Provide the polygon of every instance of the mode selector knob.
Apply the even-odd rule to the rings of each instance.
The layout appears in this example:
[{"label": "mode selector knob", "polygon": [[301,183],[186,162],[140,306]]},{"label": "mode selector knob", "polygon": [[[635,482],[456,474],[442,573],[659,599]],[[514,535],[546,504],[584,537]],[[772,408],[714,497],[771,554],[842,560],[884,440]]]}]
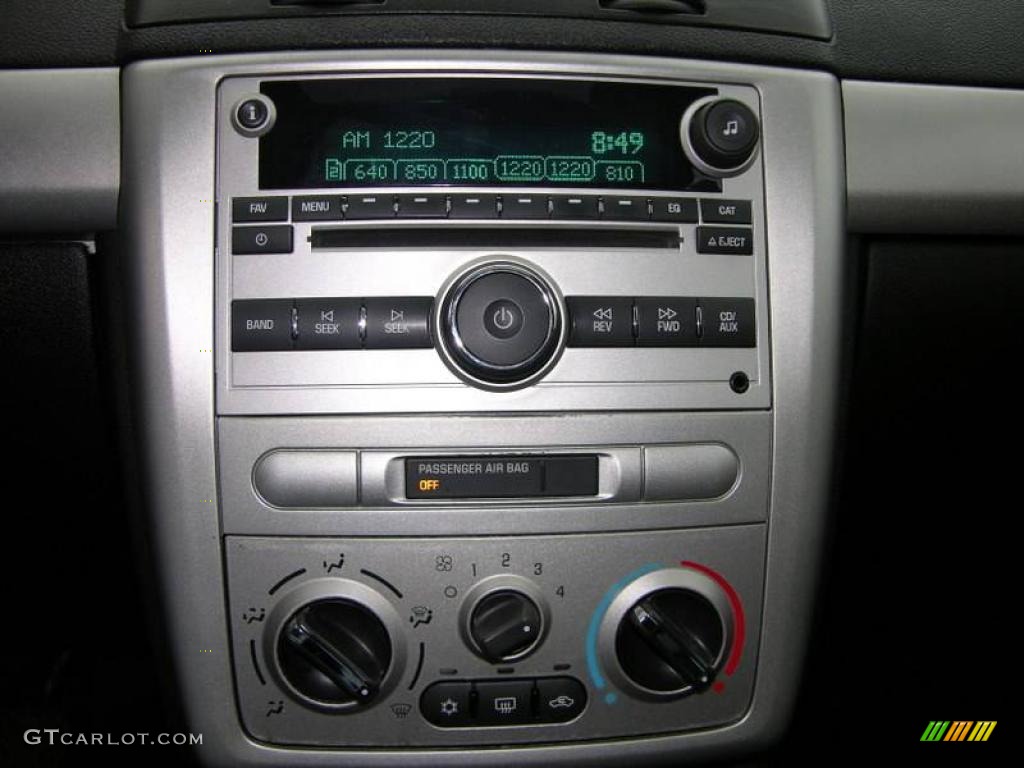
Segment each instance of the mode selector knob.
[{"label": "mode selector knob", "polygon": [[385,681],[395,664],[395,651],[388,629],[377,613],[363,602],[340,596],[331,596],[302,604],[285,618],[277,634],[275,651],[277,667],[287,686],[302,703],[310,707],[340,712],[365,708],[379,698],[385,686]]},{"label": "mode selector knob", "polygon": [[437,335],[442,341],[442,353],[450,367],[470,383],[489,389],[506,389],[522,386],[542,375],[553,363],[560,346],[563,326],[561,303],[550,282],[533,269],[520,264],[496,262],[475,267],[454,280],[444,296],[437,319]]},{"label": "mode selector knob", "polygon": [[723,177],[736,175],[746,169],[754,158],[760,135],[758,118],[750,108],[737,100],[723,99],[699,103],[685,114],[681,128],[684,149],[692,162],[702,171],[713,176]]}]

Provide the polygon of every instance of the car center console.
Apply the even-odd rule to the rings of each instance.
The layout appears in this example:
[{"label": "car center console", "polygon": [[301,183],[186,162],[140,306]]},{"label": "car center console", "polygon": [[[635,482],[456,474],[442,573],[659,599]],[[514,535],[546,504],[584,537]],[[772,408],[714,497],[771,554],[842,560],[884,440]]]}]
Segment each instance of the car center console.
[{"label": "car center console", "polygon": [[729,754],[779,738],[798,684],[825,511],[838,366],[843,173],[838,87],[828,75],[733,65],[607,56],[407,52],[214,57],[134,64],[124,71],[124,190],[140,454],[162,604],[178,681],[194,729],[204,733],[203,758],[215,763],[280,765],[553,764]]}]

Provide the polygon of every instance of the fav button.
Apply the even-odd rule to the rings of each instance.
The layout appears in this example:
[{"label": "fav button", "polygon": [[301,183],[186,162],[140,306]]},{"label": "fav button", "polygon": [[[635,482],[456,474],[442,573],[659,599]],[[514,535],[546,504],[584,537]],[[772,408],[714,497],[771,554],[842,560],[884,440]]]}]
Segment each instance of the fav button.
[{"label": "fav button", "polygon": [[420,710],[426,720],[439,727],[457,727],[471,724],[470,709],[470,698],[473,684],[467,682],[439,682],[428,687],[420,697]]},{"label": "fav button", "polygon": [[430,348],[432,344],[429,329],[429,322],[433,299],[429,297],[390,297],[388,298],[368,298],[365,302],[366,317],[365,342],[366,349],[393,349]]},{"label": "fav button", "polygon": [[247,198],[232,198],[232,218],[234,222],[288,221],[288,197],[247,197]]},{"label": "fav button", "polygon": [[519,725],[529,722],[531,718],[531,698],[533,686],[532,680],[509,680],[505,681],[487,681],[475,683],[478,697],[477,706],[477,722],[481,725],[497,726],[506,725]]},{"label": "fav button", "polygon": [[587,694],[585,688],[578,680],[568,677],[536,679],[538,695],[538,714],[541,721],[549,723],[567,722],[576,718],[583,712],[587,702]]},{"label": "fav button", "polygon": [[569,345],[575,347],[633,346],[633,336],[633,299],[626,297],[579,296],[566,298],[571,324]]}]

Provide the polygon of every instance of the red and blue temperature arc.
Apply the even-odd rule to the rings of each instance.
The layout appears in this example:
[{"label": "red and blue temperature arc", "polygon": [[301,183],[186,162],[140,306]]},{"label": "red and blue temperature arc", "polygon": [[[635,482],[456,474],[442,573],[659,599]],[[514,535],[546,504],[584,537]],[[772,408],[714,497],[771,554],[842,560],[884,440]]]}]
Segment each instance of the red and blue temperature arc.
[{"label": "red and blue temperature arc", "polygon": [[[586,659],[589,674],[595,688],[603,691],[607,684],[598,660],[597,647],[598,634],[602,618],[616,596],[628,585],[644,575],[662,568],[662,563],[649,563],[629,573],[610,587],[596,607],[589,623],[586,639]],[[723,670],[728,677],[734,673],[740,661],[745,638],[745,618],[740,599],[734,588],[720,574],[704,565],[690,561],[682,561],[679,566],[700,572],[712,579],[722,588],[726,595],[733,613],[734,636],[730,653]],[[604,696],[604,701],[608,704],[614,704],[618,698],[615,692],[607,692]]]}]

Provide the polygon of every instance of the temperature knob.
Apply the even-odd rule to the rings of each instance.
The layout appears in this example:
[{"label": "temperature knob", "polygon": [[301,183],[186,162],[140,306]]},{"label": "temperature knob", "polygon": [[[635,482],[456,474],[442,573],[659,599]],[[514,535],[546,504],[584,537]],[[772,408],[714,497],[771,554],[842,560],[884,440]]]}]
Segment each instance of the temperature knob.
[{"label": "temperature knob", "polygon": [[694,570],[679,568],[658,571],[645,575],[628,586],[613,600],[602,622],[601,641],[602,660],[611,677],[628,693],[638,698],[657,700],[669,700],[701,692],[711,685],[729,651],[733,633],[733,615],[727,596],[717,582],[705,574]]}]

